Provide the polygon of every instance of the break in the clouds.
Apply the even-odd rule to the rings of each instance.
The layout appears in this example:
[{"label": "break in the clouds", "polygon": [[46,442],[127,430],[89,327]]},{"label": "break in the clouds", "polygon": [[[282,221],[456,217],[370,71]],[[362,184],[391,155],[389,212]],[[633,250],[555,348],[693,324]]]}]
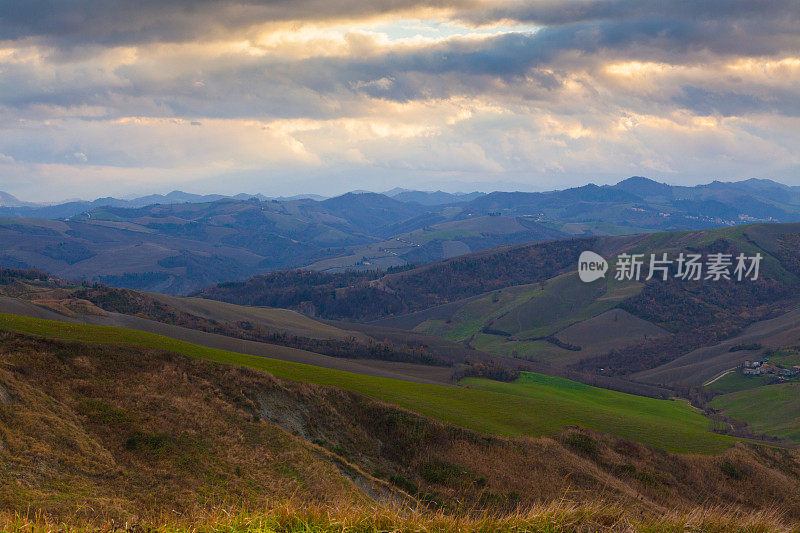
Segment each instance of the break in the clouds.
[{"label": "break in the clouds", "polygon": [[499,0],[263,1],[156,1],[62,2],[0,0],[0,188],[27,198],[38,199],[161,191],[178,188],[209,192],[334,193],[352,189],[402,186],[422,188],[550,188],[593,181],[607,182],[638,174],[678,183],[762,176],[800,185],[800,2],[792,1],[612,1],[560,0],[521,2]]}]

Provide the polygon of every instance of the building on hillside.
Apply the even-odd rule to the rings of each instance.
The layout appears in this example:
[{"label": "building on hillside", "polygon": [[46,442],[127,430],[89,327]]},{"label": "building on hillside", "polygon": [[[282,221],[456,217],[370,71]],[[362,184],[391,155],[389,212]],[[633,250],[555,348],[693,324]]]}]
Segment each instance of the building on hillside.
[{"label": "building on hillside", "polygon": [[800,374],[800,365],[796,365],[791,368],[785,368],[779,365],[770,362],[766,357],[763,361],[757,361],[745,360],[741,365],[742,373],[746,375],[773,375],[785,380]]},{"label": "building on hillside", "polygon": [[763,363],[760,368],[762,374],[768,374],[773,375],[782,373],[780,368],[770,363]]}]

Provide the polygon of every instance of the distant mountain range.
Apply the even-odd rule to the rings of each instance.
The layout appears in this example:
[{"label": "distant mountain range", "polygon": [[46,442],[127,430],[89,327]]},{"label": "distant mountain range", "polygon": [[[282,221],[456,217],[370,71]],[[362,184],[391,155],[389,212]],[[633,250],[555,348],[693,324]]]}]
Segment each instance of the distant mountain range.
[{"label": "distant mountain range", "polygon": [[[792,221],[800,208],[800,187],[786,185],[769,180],[753,179],[736,182],[715,181],[705,185],[691,186],[673,186],[642,177],[632,177],[613,185],[598,186],[593,184],[580,187],[544,192],[490,192],[452,193],[440,191],[422,191],[397,188],[381,193],[366,191],[354,191],[343,196],[365,194],[387,197],[402,203],[413,203],[432,208],[443,206],[457,206],[466,212],[495,210],[503,215],[521,216],[535,214],[540,211],[556,214],[558,218],[582,218],[581,222],[602,220],[608,222],[608,217],[596,212],[591,216],[574,216],[588,204],[640,203],[644,205],[634,206],[634,212],[653,214],[651,208],[666,208],[655,214],[662,217],[671,217],[673,223],[680,224],[678,218],[699,219],[717,224],[728,225],[742,221]],[[154,205],[168,205],[188,203],[205,203],[227,200],[245,201],[250,200],[289,202],[304,200],[323,202],[329,198],[320,195],[306,194],[284,197],[268,197],[262,194],[206,195],[175,191],[162,195],[156,194],[130,199],[108,197],[91,200],[72,200],[54,204],[23,201],[8,193],[0,191],[0,216],[55,219],[63,219],[105,207],[128,208],[134,209]],[[648,215],[635,215],[636,220]]]},{"label": "distant mountain range", "polygon": [[361,192],[325,199],[319,197],[269,198],[259,195],[197,195],[181,192],[124,200],[110,198],[45,206],[23,202],[6,193],[0,195],[0,266],[41,269],[67,279],[99,280],[109,284],[181,295],[217,282],[235,280],[270,271],[300,267],[328,272],[386,269],[414,263],[424,263],[508,244],[586,235],[620,235],[647,232],[721,227],[754,222],[800,222],[800,189],[765,180],[749,180],[732,183],[718,182],[692,187],[672,186],[641,177],[633,177],[611,186],[592,185],[542,193],[504,192],[458,194],[394,189],[384,194]]},{"label": "distant mountain range", "polygon": [[154,194],[132,199],[120,199],[111,197],[99,198],[93,201],[73,200],[51,204],[29,202],[21,201],[9,194],[0,191],[0,216],[26,218],[63,219],[104,207],[131,208],[139,208],[152,205],[166,205],[186,203],[201,203],[212,202],[227,199],[246,200],[252,198],[267,200],[265,196],[258,194],[254,195],[240,194],[233,196],[228,196],[215,194],[209,195],[203,195],[174,191],[164,195]]},{"label": "distant mountain range", "polygon": [[[168,205],[186,203],[205,203],[228,199],[245,201],[254,198],[263,201],[276,200],[281,202],[308,199],[323,202],[327,197],[314,194],[303,194],[290,196],[268,197],[262,194],[249,194],[243,193],[232,195],[211,194],[207,195],[195,194],[176,190],[164,195],[154,194],[128,199],[109,197],[99,198],[91,201],[83,200],[68,200],[63,202],[49,203],[23,201],[8,193],[0,191],[0,216],[14,217],[58,219],[70,217],[104,207],[139,208],[154,205]],[[397,188],[382,194],[398,201],[408,203],[417,203],[421,205],[433,206],[466,202],[485,194],[480,192],[466,193],[449,193],[441,191],[420,191]],[[355,193],[371,193],[368,191],[358,191]]]}]

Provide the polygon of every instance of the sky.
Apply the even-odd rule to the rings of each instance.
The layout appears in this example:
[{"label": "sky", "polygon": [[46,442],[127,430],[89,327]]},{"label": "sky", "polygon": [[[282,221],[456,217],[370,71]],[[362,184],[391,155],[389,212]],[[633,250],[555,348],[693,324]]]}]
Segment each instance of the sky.
[{"label": "sky", "polygon": [[34,201],[144,194],[179,189],[199,193],[336,194],[356,189],[543,190],[590,183],[612,183],[637,174],[677,185],[758,177],[800,186],[800,3],[796,0],[531,0],[524,2],[509,0],[120,0],[92,1],[0,0],[0,190]]}]

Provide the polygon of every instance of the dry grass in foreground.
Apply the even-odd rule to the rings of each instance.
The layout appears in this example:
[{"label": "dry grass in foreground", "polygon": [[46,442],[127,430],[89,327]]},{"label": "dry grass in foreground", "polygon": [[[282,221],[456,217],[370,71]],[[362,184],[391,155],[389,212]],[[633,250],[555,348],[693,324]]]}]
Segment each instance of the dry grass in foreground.
[{"label": "dry grass in foreground", "polygon": [[658,518],[640,515],[617,506],[598,503],[579,504],[560,502],[499,516],[482,513],[455,515],[425,510],[404,509],[394,506],[360,507],[334,507],[288,502],[255,512],[233,511],[220,507],[199,510],[191,514],[180,515],[168,510],[155,513],[149,518],[122,523],[103,517],[56,522],[41,514],[0,514],[0,530],[5,531],[24,531],[32,533],[57,532],[122,531],[164,533],[172,532],[345,533],[414,532],[638,532],[781,532],[800,531],[800,523],[786,522],[779,510],[747,513],[719,508],[698,508],[688,513],[670,512]]}]

